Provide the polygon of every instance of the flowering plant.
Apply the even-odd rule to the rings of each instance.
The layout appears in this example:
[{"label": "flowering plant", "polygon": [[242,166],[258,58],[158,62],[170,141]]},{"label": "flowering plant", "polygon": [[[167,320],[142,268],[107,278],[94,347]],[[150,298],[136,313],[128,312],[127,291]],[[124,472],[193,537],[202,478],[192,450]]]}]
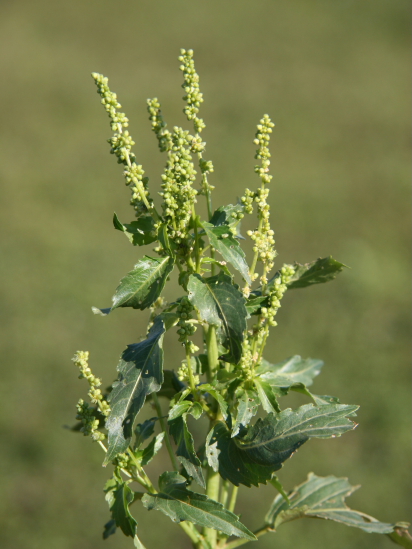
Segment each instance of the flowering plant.
[{"label": "flowering plant", "polygon": [[[371,533],[387,534],[393,541],[405,547],[412,547],[406,523],[386,524],[348,507],[344,499],[355,490],[345,478],[310,476],[301,484],[287,493],[275,474],[294,452],[311,438],[335,438],[357,427],[353,420],[358,406],[341,404],[337,397],[313,394],[309,388],[323,367],[320,360],[294,356],[274,365],[264,358],[265,345],[285,292],[331,281],[346,266],[330,257],[304,264],[284,265],[273,274],[276,253],[268,199],[271,180],[269,142],[274,124],[265,114],[258,125],[255,137],[257,165],[254,169],[261,183],[256,190],[246,189],[239,202],[213,210],[209,177],[213,170],[212,162],[204,159],[205,147],[201,134],[206,125],[198,115],[203,98],[191,50],[181,50],[185,113],[193,128],[193,133],[176,126],[170,131],[163,119],[158,99],[148,100],[149,117],[161,151],[168,156],[162,180],[162,209],[158,211],[150,194],[148,180],[133,151],[134,142],[127,129],[129,122],[104,76],[92,73],[115,135],[108,140],[132,192],[131,202],[136,220],[124,225],[114,214],[113,224],[135,246],[155,245],[153,255],[144,255],[119,283],[108,309],[93,309],[96,314],[106,315],[123,306],[151,312],[145,339],[124,349],[117,367],[117,379],[105,395],[100,389],[101,381],[90,371],[88,352],[78,351],[73,360],[90,387],[88,403],[81,399],[77,405],[78,430],[91,437],[106,451],[103,465],[112,464],[115,471],[104,487],[112,518],[104,527],[104,539],[120,528],[141,549],[137,523],[130,509],[137,500],[148,510],[159,510],[179,524],[197,549],[233,549],[277,529],[286,522],[300,518],[320,518],[340,522]],[[269,484],[278,492],[259,529],[253,533],[234,513],[239,486]],[[144,469],[164,443],[170,456],[170,470],[161,474],[156,487]],[[168,358],[169,364],[177,369],[164,369],[163,339],[174,331],[183,349],[180,365]],[[257,212],[257,227],[246,234],[253,242],[253,257],[249,266],[241,245],[240,220]],[[188,426],[188,417],[207,417],[210,423],[206,440],[197,448]],[[173,270],[177,271],[181,295],[167,304],[161,293]],[[297,392],[310,401],[294,410],[280,405],[289,392]],[[138,424],[136,418],[146,402],[155,408],[157,416]],[[195,209],[200,197],[206,201],[207,219],[201,219]],[[259,411],[264,416],[252,422]],[[199,171],[200,185],[196,186]]]}]

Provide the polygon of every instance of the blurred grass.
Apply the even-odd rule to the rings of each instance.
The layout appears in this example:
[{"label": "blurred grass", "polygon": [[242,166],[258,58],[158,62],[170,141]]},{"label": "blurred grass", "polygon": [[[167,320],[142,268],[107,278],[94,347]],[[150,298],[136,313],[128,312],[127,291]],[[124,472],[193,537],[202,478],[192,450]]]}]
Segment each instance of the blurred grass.
[{"label": "blurred grass", "polygon": [[[61,428],[73,422],[75,402],[87,389],[77,378],[70,359],[76,349],[90,349],[92,366],[109,384],[121,350],[143,333],[147,315],[123,309],[107,320],[92,316],[90,305],[106,306],[117,283],[141,254],[110,226],[114,209],[122,220],[129,221],[128,191],[123,188],[121,170],[108,154],[109,125],[89,75],[92,70],[107,74],[128,115],[138,154],[156,191],[164,160],[158,153],[145,112],[145,98],[159,96],[168,124],[183,124],[181,78],[177,58],[180,47],[194,47],[205,102],[201,112],[206,122],[207,157],[214,160],[215,205],[233,202],[246,186],[255,187],[253,134],[259,117],[267,111],[276,123],[272,144],[272,213],[280,262],[305,261],[331,254],[351,267],[332,284],[286,295],[266,356],[274,362],[296,353],[325,359],[324,373],[316,382],[316,393],[337,394],[343,402],[361,404],[358,430],[336,441],[314,441],[304,446],[279,475],[288,490],[311,470],[320,475],[343,475],[364,486],[348,503],[385,521],[408,520],[410,513],[410,364],[409,139],[409,3],[405,0],[280,2],[265,0],[188,1],[98,0],[64,2],[3,0],[0,7],[1,135],[1,256],[2,396],[0,469],[2,477],[0,544],[3,549],[129,548],[132,542],[119,535],[103,543],[100,529],[108,514],[101,489],[109,471],[100,468],[102,457],[98,446]],[[390,548],[389,540],[332,524],[298,521],[259,541],[258,548]],[[148,547],[190,547],[169,518],[135,507],[142,539]],[[274,493],[269,486],[259,490],[242,488],[238,510],[250,528],[258,527]],[[170,338],[168,368],[180,350]],[[162,467],[156,462],[152,469],[154,477]]]}]

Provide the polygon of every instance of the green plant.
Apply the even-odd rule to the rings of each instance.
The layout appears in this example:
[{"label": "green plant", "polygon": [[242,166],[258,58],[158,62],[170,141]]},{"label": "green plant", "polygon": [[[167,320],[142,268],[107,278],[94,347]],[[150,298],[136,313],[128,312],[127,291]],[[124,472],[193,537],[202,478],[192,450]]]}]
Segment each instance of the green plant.
[{"label": "green plant", "polygon": [[[285,462],[309,438],[333,438],[353,429],[357,406],[341,404],[336,397],[314,395],[308,388],[322,368],[322,361],[295,356],[275,365],[262,358],[270,328],[276,326],[275,318],[285,292],[332,280],[345,266],[330,257],[304,264],[284,265],[270,277],[276,255],[268,202],[270,153],[268,146],[273,124],[266,114],[258,124],[255,140],[259,165],[254,168],[261,184],[255,192],[247,189],[238,203],[212,209],[211,195],[213,188],[208,179],[214,165],[202,157],[206,148],[200,134],[206,125],[197,115],[203,100],[191,50],[182,50],[179,58],[184,77],[185,113],[194,126],[193,135],[179,127],[168,130],[157,99],[148,100],[148,112],[161,152],[167,152],[166,168],[162,177],[162,208],[158,212],[149,193],[148,181],[132,150],[134,143],[127,129],[128,121],[115,94],[110,91],[107,78],[97,73],[92,74],[115,134],[110,140],[111,152],[124,167],[125,183],[131,188],[136,220],[124,225],[114,214],[114,228],[123,232],[134,246],[154,245],[155,256],[145,255],[120,282],[109,309],[93,309],[103,316],[122,306],[151,311],[146,340],[126,346],[117,368],[119,376],[105,395],[99,388],[101,381],[90,371],[87,352],[78,351],[73,360],[89,383],[91,405],[79,400],[76,428],[99,443],[106,453],[103,465],[113,464],[115,472],[104,488],[113,519],[105,525],[104,538],[114,533],[117,527],[134,539],[135,547],[142,547],[130,506],[139,499],[145,508],[160,510],[181,526],[197,549],[235,548],[276,529],[285,522],[305,517],[334,520],[370,532],[385,534],[403,547],[412,547],[406,523],[387,524],[347,507],[344,499],[355,490],[345,478],[309,476],[303,484],[286,493],[275,474]],[[278,492],[259,530],[252,533],[234,513],[239,484],[249,487],[270,483]],[[168,331],[176,333],[183,349],[179,371],[163,370],[163,339]],[[164,441],[173,470],[162,473],[156,489],[144,468],[156,456]],[[245,215],[251,215],[257,209],[258,228],[247,233],[253,242],[253,257],[249,267],[241,245],[240,223]],[[197,451],[188,426],[188,417],[207,417],[210,423],[207,439]],[[177,271],[181,295],[169,304],[160,296],[173,270]],[[296,409],[281,409],[280,400],[293,390],[312,400]],[[135,419],[147,400],[158,416],[135,426]],[[206,200],[207,220],[202,220],[195,210],[199,196]],[[193,159],[197,157],[200,174],[200,189],[194,189],[197,176]],[[158,399],[163,396],[170,406],[166,416]],[[259,409],[267,414],[251,424]],[[146,492],[134,490],[138,483]],[[161,431],[154,435],[157,424]]]}]

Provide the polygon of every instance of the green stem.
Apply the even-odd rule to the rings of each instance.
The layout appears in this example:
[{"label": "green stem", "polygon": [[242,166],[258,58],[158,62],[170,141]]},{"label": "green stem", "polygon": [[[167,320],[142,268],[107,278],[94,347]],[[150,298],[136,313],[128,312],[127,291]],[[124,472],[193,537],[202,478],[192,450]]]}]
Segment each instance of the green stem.
[{"label": "green stem", "polygon": [[222,482],[220,497],[220,501],[224,507],[226,505],[228,497],[229,489],[229,482],[226,480]]},{"label": "green stem", "polygon": [[209,325],[206,331],[206,341],[208,361],[208,366],[207,377],[209,384],[212,380],[213,376],[219,365],[219,356],[217,340],[216,333],[216,327],[212,325]]},{"label": "green stem", "polygon": [[[219,492],[220,474],[209,467],[206,488],[206,494],[211,500],[218,501],[219,496]],[[214,549],[216,547],[217,537],[217,532],[215,529],[206,527],[202,530],[206,539]]]},{"label": "green stem", "polygon": [[197,221],[194,204],[193,206],[192,204],[192,220],[194,229],[195,245],[196,270],[196,274],[200,272],[200,258],[199,241],[198,234]]},{"label": "green stem", "polygon": [[238,493],[239,487],[237,486],[233,486],[233,488],[232,492],[228,509],[229,511],[234,512],[235,507]]},{"label": "green stem", "polygon": [[156,392],[152,392],[152,397],[162,430],[165,434],[165,441],[166,445],[173,467],[175,471],[179,471],[179,466],[171,444],[170,438],[163,417],[162,412],[158,398]]}]

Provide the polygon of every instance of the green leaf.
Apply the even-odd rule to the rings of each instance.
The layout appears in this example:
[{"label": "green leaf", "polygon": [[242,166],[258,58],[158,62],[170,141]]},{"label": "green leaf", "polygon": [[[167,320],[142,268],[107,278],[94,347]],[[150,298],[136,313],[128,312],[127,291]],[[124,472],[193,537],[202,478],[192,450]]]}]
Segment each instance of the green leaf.
[{"label": "green leaf", "polygon": [[287,285],[289,289],[303,288],[315,284],[324,283],[333,280],[347,266],[335,260],[330,256],[322,259],[321,258],[303,265],[295,262],[295,272]]},{"label": "green leaf", "polygon": [[276,395],[272,388],[270,384],[258,378],[254,378],[254,383],[258,393],[260,401],[264,410],[268,413],[274,412],[278,413],[281,411],[279,405],[277,401]]},{"label": "green leaf", "polygon": [[146,245],[155,242],[157,239],[157,231],[154,220],[152,216],[144,215],[129,224],[122,224],[114,212],[113,220],[113,224],[116,229],[124,233],[133,245],[138,246]]},{"label": "green leaf", "polygon": [[383,523],[363,513],[352,510],[345,504],[345,498],[351,495],[359,486],[355,487],[351,486],[346,478],[338,478],[333,476],[319,477],[310,472],[307,480],[302,484],[296,487],[289,495],[289,504],[280,494],[276,497],[265,519],[266,523],[275,529],[281,524],[299,517],[318,518],[335,521],[350,526],[359,528],[369,533],[390,534],[396,529],[405,530],[405,523],[392,524]]},{"label": "green leaf", "polygon": [[256,372],[261,380],[268,383],[273,387],[289,388],[296,383],[300,383],[309,386],[313,383],[313,379],[320,373],[323,363],[321,360],[308,358],[303,360],[300,356],[296,355],[279,363],[273,365],[263,359],[260,366],[256,368]]},{"label": "green leaf", "polygon": [[120,282],[112,299],[113,304],[110,309],[101,309],[93,308],[93,313],[98,314],[107,315],[113,310],[119,307],[130,307],[143,310],[151,306],[160,295],[164,287],[168,276],[173,269],[173,261],[170,257],[156,258],[152,258],[148,256],[144,256],[135,266]]},{"label": "green leaf", "polygon": [[210,223],[215,226],[219,226],[224,225],[233,226],[239,222],[238,214],[243,214],[243,205],[239,204],[234,205],[230,204],[229,205],[220,207],[213,213]]},{"label": "green leaf", "polygon": [[212,224],[204,222],[202,225],[209,239],[211,246],[217,250],[222,256],[224,260],[232,265],[238,271],[249,285],[251,282],[248,265],[246,261],[246,257],[238,242],[231,233],[228,227],[224,225],[215,227]]},{"label": "green leaf", "polygon": [[108,431],[108,450],[103,464],[105,465],[114,459],[117,454],[125,451],[130,443],[134,420],[142,407],[148,394],[159,390],[163,382],[163,356],[162,341],[165,330],[162,320],[156,319],[145,340],[140,343],[129,345],[123,353],[118,366],[119,378],[113,385],[113,389],[109,396],[111,411],[106,422],[106,427]]},{"label": "green leaf", "polygon": [[142,466],[147,465],[156,455],[160,451],[165,433],[161,432],[153,438],[147,446],[147,447],[139,451],[137,457],[141,462]]},{"label": "green leaf", "polygon": [[236,392],[237,399],[238,399],[236,420],[234,424],[231,437],[234,437],[238,434],[240,430],[248,425],[250,421],[257,413],[260,402],[259,396],[255,390],[251,389],[243,389],[239,388]]},{"label": "green leaf", "polygon": [[131,514],[128,506],[134,501],[134,493],[122,480],[116,477],[114,477],[106,483],[104,490],[106,494],[105,498],[109,505],[112,517],[112,521],[110,521],[105,526],[105,530],[103,534],[104,539],[115,532],[114,522],[116,526],[120,528],[126,536],[132,537],[140,543],[140,548],[145,549],[138,539],[136,533],[137,522]]},{"label": "green leaf", "polygon": [[[192,413],[196,418],[200,417],[197,408],[198,403],[194,403],[187,400],[181,400],[170,410],[168,420],[169,430],[177,446],[176,453],[179,461],[183,466],[189,476],[193,478],[196,482],[204,488],[206,487],[203,475],[201,462],[196,453],[194,446],[194,441],[187,425],[187,414]],[[200,414],[203,412],[200,406]]]},{"label": "green leaf", "polygon": [[243,218],[243,205],[239,204],[234,205],[230,204],[229,205],[218,208],[214,213],[210,221],[211,225],[218,226],[225,225],[232,228],[236,227],[236,238],[243,238],[240,233],[240,220],[239,213]]},{"label": "green leaf", "polygon": [[107,522],[104,526],[103,537],[103,539],[106,539],[111,535],[115,534],[116,530],[117,529],[115,520],[111,519],[111,520]]},{"label": "green leaf", "polygon": [[261,314],[260,313],[262,305],[268,306],[268,295],[257,295],[252,292],[247,300],[246,305],[246,309],[249,315]]},{"label": "green leaf", "polygon": [[228,535],[232,535],[252,540],[257,538],[239,521],[237,516],[226,509],[219,503],[202,494],[191,491],[186,488],[186,479],[177,473],[173,472],[164,472],[159,479],[159,487],[161,492],[157,494],[145,494],[142,499],[143,505],[149,510],[155,509],[161,511],[168,516],[175,522],[179,522],[187,520],[200,526],[211,528]]},{"label": "green leaf", "polygon": [[158,420],[157,416],[144,421],[142,424],[137,424],[134,431],[136,437],[134,445],[134,449],[138,449],[142,445],[144,441],[151,437],[153,435],[156,422]]},{"label": "green leaf", "polygon": [[242,343],[247,324],[246,325],[247,312],[245,306],[245,300],[242,294],[227,275],[221,273],[217,276],[206,278],[202,278],[198,275],[191,275],[188,284],[189,299],[193,305],[197,308],[202,319],[212,325],[216,325],[223,334],[223,345],[227,348],[228,352],[223,358],[223,360],[237,364],[242,356]]},{"label": "green leaf", "polygon": [[291,456],[302,444],[312,437],[321,438],[336,437],[357,426],[347,418],[353,416],[358,407],[349,405],[332,404],[316,407],[311,404],[307,404],[294,411],[287,409],[278,414],[270,414],[263,419],[259,419],[254,426],[246,430],[242,435],[232,438],[230,432],[222,422],[218,422],[210,432],[207,438],[206,449],[209,465],[216,471],[218,470],[223,479],[228,480],[237,486],[241,483],[248,486],[264,483],[271,479],[273,473],[282,467],[283,462]]},{"label": "green leaf", "polygon": [[223,418],[226,419],[228,415],[228,404],[217,389],[211,385],[206,383],[207,384],[202,384],[198,386],[198,389],[209,394],[218,402]]}]

